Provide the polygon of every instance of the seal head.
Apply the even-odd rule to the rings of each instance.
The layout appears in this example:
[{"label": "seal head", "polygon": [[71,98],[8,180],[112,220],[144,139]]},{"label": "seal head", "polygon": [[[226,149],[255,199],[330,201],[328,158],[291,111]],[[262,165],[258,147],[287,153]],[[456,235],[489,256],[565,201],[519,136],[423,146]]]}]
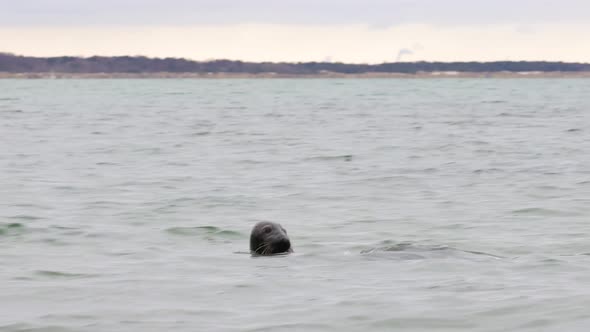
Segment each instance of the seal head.
[{"label": "seal head", "polygon": [[285,229],[279,223],[268,222],[264,221],[256,224],[252,230],[250,238],[250,250],[253,255],[272,255],[276,254],[289,253],[293,252],[289,238]]}]

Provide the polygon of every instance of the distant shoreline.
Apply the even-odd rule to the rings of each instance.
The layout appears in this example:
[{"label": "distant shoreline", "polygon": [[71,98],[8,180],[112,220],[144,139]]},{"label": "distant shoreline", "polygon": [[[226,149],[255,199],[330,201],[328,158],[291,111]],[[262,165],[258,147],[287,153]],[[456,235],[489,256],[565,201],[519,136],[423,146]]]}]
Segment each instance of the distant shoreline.
[{"label": "distant shoreline", "polygon": [[407,79],[459,78],[590,78],[590,72],[419,72],[415,74],[393,73],[368,73],[348,74],[327,72],[315,74],[295,74],[261,73],[256,74],[246,73],[172,73],[168,72],[150,73],[52,73],[48,72],[38,73],[14,73],[0,72],[0,79],[325,79],[329,78],[348,79],[372,79],[376,78]]},{"label": "distant shoreline", "polygon": [[331,62],[249,62],[224,59],[201,61],[179,58],[152,58],[141,56],[116,56],[112,57],[102,56],[82,57],[70,56],[48,57],[32,57],[0,52],[0,78],[10,78],[45,79],[49,78],[78,79],[122,78],[126,79],[139,78],[174,78],[212,79],[241,78],[250,79],[259,78],[435,78],[590,78],[590,63],[576,63],[541,61],[446,62],[397,62],[374,64],[362,64]]}]

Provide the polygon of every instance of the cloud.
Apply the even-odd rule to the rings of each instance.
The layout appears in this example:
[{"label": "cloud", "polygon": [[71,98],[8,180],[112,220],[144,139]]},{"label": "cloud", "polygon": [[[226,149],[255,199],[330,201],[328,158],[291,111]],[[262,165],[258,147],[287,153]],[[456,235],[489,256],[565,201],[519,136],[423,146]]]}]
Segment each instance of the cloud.
[{"label": "cloud", "polygon": [[256,23],[279,24],[315,24],[323,25],[346,24],[359,24],[382,28],[403,24],[435,24],[458,25],[504,24],[537,24],[561,22],[569,23],[587,21],[590,10],[590,0],[448,0],[444,1],[436,0],[276,0],[117,0],[85,1],[75,0],[29,0],[13,1],[3,0],[2,9],[0,13],[0,26],[77,26],[82,25],[169,26],[220,24],[237,24]]}]

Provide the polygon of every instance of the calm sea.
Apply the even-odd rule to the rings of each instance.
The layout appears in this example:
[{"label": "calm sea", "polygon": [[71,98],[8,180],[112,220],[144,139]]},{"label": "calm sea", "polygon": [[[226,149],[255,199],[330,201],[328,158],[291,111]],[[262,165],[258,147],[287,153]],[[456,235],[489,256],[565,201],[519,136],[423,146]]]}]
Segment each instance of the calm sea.
[{"label": "calm sea", "polygon": [[[0,80],[0,331],[415,331],[586,331],[590,321],[590,79],[469,79],[229,80]],[[261,219],[279,222],[288,230],[296,253],[289,256],[254,258],[247,253],[250,228]]]}]

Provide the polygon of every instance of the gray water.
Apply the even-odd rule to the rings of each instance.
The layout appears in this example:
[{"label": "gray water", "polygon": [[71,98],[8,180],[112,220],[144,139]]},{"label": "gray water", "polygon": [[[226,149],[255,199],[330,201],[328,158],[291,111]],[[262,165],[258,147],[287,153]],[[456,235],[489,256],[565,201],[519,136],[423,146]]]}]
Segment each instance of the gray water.
[{"label": "gray water", "polygon": [[[526,79],[348,80],[0,80],[0,331],[553,331],[585,331],[590,319],[590,80]],[[288,230],[295,253],[287,256],[252,257],[247,253],[250,228],[261,219],[279,222]]]}]

